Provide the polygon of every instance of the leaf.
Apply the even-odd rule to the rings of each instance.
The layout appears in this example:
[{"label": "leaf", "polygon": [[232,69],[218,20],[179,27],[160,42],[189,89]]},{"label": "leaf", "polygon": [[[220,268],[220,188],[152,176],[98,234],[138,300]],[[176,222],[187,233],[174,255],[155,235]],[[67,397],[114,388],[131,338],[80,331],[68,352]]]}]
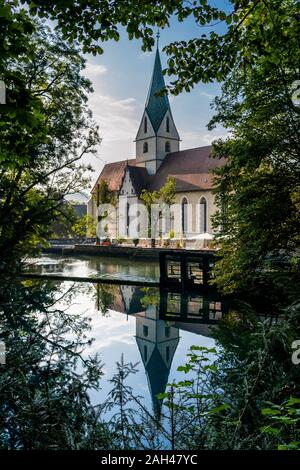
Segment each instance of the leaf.
[{"label": "leaf", "polygon": [[269,416],[277,415],[281,413],[280,411],[273,408],[265,408],[261,410],[262,415],[266,416],[271,415]]},{"label": "leaf", "polygon": [[215,414],[219,413],[219,412],[230,408],[230,405],[228,404],[223,404],[219,406],[212,409],[207,413],[210,414]]},{"label": "leaf", "polygon": [[184,366],[180,366],[176,369],[180,372],[188,373],[191,369],[192,371],[192,366],[188,364]]}]

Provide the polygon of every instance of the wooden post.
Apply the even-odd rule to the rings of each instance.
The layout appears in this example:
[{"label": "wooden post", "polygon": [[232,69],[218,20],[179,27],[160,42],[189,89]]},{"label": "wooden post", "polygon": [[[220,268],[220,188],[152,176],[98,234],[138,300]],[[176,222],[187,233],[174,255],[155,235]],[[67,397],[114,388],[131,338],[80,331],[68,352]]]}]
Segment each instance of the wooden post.
[{"label": "wooden post", "polygon": [[184,321],[184,319],[187,319],[188,313],[188,294],[186,293],[182,293],[181,296],[181,306],[180,321]]},{"label": "wooden post", "polygon": [[160,252],[159,255],[159,259],[160,277],[160,281],[163,285],[164,284],[167,282],[167,271],[166,260],[167,254],[162,252]]},{"label": "wooden post", "polygon": [[159,314],[159,318],[165,320],[167,320],[167,309],[168,291],[164,290],[165,289],[160,288],[160,301]]},{"label": "wooden post", "polygon": [[206,287],[208,286],[209,276],[209,259],[210,255],[206,254],[208,255],[202,255],[203,276],[203,286]]},{"label": "wooden post", "polygon": [[185,253],[181,253],[179,254],[180,258],[181,274],[181,286],[183,290],[187,287],[188,283],[187,261],[187,257]]}]

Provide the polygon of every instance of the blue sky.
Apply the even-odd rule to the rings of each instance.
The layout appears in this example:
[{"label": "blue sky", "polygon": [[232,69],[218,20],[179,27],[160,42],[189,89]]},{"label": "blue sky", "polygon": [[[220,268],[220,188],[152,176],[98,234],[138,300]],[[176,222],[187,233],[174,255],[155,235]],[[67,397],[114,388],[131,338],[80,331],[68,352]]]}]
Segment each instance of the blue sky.
[{"label": "blue sky", "polygon": [[[87,66],[85,74],[93,82],[94,92],[90,97],[89,101],[95,120],[100,128],[100,134],[103,140],[98,149],[97,156],[89,156],[87,160],[91,163],[95,170],[92,181],[96,179],[104,163],[127,159],[135,157],[135,150],[134,141],[143,111],[153,68],[155,48],[149,53],[143,53],[141,49],[141,42],[136,40],[129,41],[123,32],[119,42],[109,42],[104,44],[104,54],[96,57],[87,56]],[[181,149],[191,148],[204,145],[208,145],[216,138],[226,135],[226,131],[221,128],[209,133],[206,126],[213,113],[210,104],[215,96],[220,94],[220,84],[203,84],[199,83],[192,92],[169,97],[174,119],[181,138]],[[171,24],[170,28],[161,31],[159,45],[163,67],[166,66],[167,56],[162,52],[162,48],[168,43],[178,40],[187,40],[193,37],[197,37],[213,29],[219,32],[224,29],[224,23],[210,28],[198,27],[192,18],[180,24],[174,19]],[[229,8],[229,2],[221,0],[212,2],[215,6]],[[170,78],[165,76],[166,84]]]}]

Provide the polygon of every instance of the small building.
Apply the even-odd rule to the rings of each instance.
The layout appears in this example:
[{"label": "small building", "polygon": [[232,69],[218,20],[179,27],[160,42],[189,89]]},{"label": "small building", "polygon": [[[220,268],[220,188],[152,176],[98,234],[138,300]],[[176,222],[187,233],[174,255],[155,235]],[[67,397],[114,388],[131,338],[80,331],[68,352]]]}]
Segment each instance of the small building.
[{"label": "small building", "polygon": [[[214,203],[212,170],[224,164],[224,159],[212,158],[211,153],[211,146],[206,146],[184,150],[180,150],[180,137],[173,118],[168,96],[160,93],[165,86],[159,51],[157,47],[153,72],[145,107],[135,141],[136,145],[136,154],[134,159],[127,159],[105,165],[92,190],[92,196],[88,204],[88,213],[96,218],[98,214],[97,203],[97,189],[101,180],[105,180],[116,194],[117,204],[114,210],[105,221],[109,238],[116,238],[125,234],[126,238],[133,238],[146,239],[148,235],[142,222],[136,228],[131,213],[131,206],[140,203],[140,195],[143,189],[151,191],[159,190],[165,183],[170,175],[175,178],[176,186],[176,203],[180,213],[180,237],[176,231],[178,238],[187,239],[205,239],[206,233],[209,240],[213,237],[211,218],[216,209]],[[171,221],[168,230],[172,231]],[[145,217],[144,224],[148,223]]]}]

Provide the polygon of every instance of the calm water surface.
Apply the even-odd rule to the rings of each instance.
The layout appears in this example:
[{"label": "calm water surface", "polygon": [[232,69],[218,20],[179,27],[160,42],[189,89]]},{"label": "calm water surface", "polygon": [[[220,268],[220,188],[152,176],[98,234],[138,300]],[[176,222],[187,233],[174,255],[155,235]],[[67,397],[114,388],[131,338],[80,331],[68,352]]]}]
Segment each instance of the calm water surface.
[{"label": "calm water surface", "polygon": [[157,281],[159,278],[159,266],[156,261],[146,260],[128,260],[124,258],[117,258],[86,256],[77,255],[76,257],[68,256],[44,255],[39,258],[32,258],[27,261],[28,266],[27,268],[30,272],[34,272],[46,274],[62,274],[72,276],[86,277],[113,278],[128,280],[152,280]]},{"label": "calm water surface", "polygon": [[[182,372],[178,372],[177,368],[185,363],[189,348],[194,345],[214,347],[214,341],[211,336],[211,329],[224,314],[224,308],[219,300],[194,294],[180,295],[166,291],[162,293],[157,289],[146,289],[123,285],[122,286],[65,282],[59,284],[63,293],[73,289],[73,301],[65,306],[63,296],[56,307],[66,309],[70,315],[78,313],[89,317],[91,328],[89,334],[94,340],[91,346],[85,349],[84,355],[89,356],[98,353],[104,365],[103,369],[104,373],[101,392],[91,391],[91,398],[94,403],[100,403],[112,387],[110,381],[116,370],[116,363],[123,356],[125,362],[139,363],[137,373],[129,376],[128,385],[132,386],[136,394],[142,396],[146,406],[155,410],[159,405],[156,398],[157,394],[164,391],[166,384],[174,379],[182,379]],[[28,260],[27,270],[31,272],[60,274],[85,277],[94,276],[124,279],[148,279],[157,280],[159,276],[159,268],[156,262],[135,261],[114,258],[78,257],[58,257],[51,254],[40,258]]]}]

